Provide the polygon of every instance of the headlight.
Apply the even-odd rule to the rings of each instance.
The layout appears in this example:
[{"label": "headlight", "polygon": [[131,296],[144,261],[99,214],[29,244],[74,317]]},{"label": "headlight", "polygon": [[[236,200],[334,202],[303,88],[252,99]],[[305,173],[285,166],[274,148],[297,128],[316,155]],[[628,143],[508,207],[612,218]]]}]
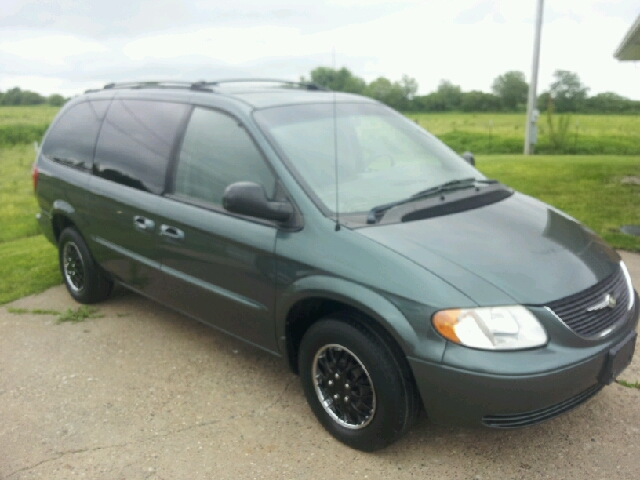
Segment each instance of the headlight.
[{"label": "headlight", "polygon": [[481,307],[480,308],[443,310],[436,313],[432,318],[432,322],[437,331],[445,338],[455,343],[474,348],[489,350],[510,350],[523,349],[541,346],[547,343],[547,333],[536,318],[525,308],[521,306]]},{"label": "headlight", "polygon": [[620,261],[620,266],[623,272],[629,293],[629,299],[628,303],[627,310],[631,310],[633,306],[635,299],[635,294],[631,280],[631,278],[626,266],[623,261]]}]

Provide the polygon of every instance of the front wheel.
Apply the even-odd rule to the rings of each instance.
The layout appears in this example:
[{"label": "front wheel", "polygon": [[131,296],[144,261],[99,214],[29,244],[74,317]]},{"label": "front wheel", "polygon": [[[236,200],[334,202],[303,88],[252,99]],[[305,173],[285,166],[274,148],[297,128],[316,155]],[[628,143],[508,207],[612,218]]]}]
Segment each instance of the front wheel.
[{"label": "front wheel", "polygon": [[75,228],[67,227],[61,234],[59,240],[59,259],[62,276],[69,294],[79,303],[88,304],[94,303],[107,299],[111,292],[113,283],[105,277],[101,270],[92,257],[87,246],[82,237]]},{"label": "front wheel", "polygon": [[339,317],[322,319],[311,326],[304,336],[300,346],[299,369],[306,398],[315,415],[329,433],[342,442],[354,448],[365,451],[373,451],[384,447],[398,440],[410,427],[417,416],[419,403],[416,391],[410,375],[397,355],[383,339],[358,321]]}]

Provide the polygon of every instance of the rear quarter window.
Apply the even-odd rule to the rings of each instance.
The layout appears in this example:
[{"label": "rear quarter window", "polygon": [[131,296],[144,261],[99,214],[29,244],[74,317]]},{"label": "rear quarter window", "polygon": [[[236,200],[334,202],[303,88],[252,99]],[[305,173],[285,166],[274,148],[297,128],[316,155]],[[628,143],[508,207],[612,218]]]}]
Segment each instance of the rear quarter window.
[{"label": "rear quarter window", "polygon": [[50,159],[83,170],[91,170],[92,166],[96,141],[109,101],[104,99],[99,101],[88,101],[74,105],[64,112],[51,128],[45,139],[41,152]]},{"label": "rear quarter window", "polygon": [[143,100],[114,99],[108,111],[97,143],[94,167],[94,173],[103,178],[137,189],[157,194],[163,193],[167,168],[178,132],[189,107],[183,104]]}]

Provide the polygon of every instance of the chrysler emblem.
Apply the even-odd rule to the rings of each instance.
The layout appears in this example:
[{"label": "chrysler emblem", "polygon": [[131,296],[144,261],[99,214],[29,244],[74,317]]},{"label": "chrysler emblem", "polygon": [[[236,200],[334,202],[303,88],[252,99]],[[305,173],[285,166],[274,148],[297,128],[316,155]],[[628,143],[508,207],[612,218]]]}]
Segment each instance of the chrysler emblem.
[{"label": "chrysler emblem", "polygon": [[603,309],[608,307],[609,308],[614,308],[616,305],[616,299],[610,294],[606,294],[601,302],[598,303],[588,308],[587,307],[587,311],[594,311]]}]

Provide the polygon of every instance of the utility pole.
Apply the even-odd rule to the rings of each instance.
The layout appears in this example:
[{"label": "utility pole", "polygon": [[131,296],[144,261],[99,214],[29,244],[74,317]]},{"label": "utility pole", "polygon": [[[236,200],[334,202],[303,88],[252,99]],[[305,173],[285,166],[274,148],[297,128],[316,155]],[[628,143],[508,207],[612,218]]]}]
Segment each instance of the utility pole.
[{"label": "utility pole", "polygon": [[537,7],[536,25],[535,34],[532,68],[532,72],[529,89],[527,108],[527,116],[525,128],[525,134],[524,155],[531,155],[532,126],[535,125],[534,114],[537,95],[536,96],[540,50],[541,32],[544,4],[544,0],[537,0]]}]

